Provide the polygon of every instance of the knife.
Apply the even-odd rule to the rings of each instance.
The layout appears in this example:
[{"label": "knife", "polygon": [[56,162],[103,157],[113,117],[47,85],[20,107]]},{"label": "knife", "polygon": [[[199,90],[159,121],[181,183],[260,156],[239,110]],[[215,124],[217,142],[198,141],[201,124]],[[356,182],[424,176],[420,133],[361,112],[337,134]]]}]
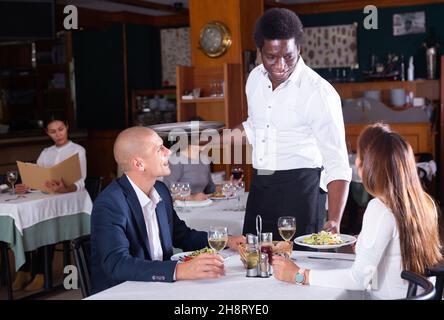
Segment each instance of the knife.
[{"label": "knife", "polygon": [[337,260],[350,261],[354,261],[354,259],[347,258],[331,257],[333,258],[325,257],[310,256],[306,257],[310,259],[314,259],[331,260]]}]

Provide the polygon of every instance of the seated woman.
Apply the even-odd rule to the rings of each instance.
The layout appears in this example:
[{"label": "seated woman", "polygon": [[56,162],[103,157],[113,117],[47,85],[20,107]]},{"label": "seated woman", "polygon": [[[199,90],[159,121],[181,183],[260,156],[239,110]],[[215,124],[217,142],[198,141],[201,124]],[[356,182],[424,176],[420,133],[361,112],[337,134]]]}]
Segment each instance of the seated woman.
[{"label": "seated woman", "polygon": [[341,288],[352,290],[367,290],[371,283],[372,290],[370,294],[373,298],[394,299],[406,297],[408,283],[400,278],[402,270],[409,270],[419,274],[424,274],[425,268],[434,265],[442,259],[438,225],[437,209],[432,199],[423,190],[417,173],[414,156],[411,146],[398,134],[391,131],[389,127],[381,124],[375,124],[365,128],[359,137],[356,164],[365,189],[374,197],[369,203],[364,215],[362,229],[357,241],[355,261],[350,269],[324,270],[306,270],[281,256],[273,258],[274,275],[279,280],[307,285]]},{"label": "seated woman", "polygon": [[163,177],[163,182],[169,187],[173,182],[190,183],[191,195],[186,199],[198,201],[205,200],[215,191],[215,186],[212,179],[210,165],[208,160],[202,152],[202,146],[192,144],[192,139],[189,140],[185,147],[181,149],[176,153],[170,156],[170,165],[171,175]]},{"label": "seated woman", "polygon": [[[61,117],[50,116],[46,122],[45,131],[48,136],[53,140],[54,145],[43,150],[37,160],[38,165],[44,167],[51,167],[65,160],[78,152],[79,156],[82,178],[78,181],[71,185],[65,185],[62,180],[54,180],[46,182],[46,186],[51,189],[53,193],[66,193],[84,189],[84,181],[86,177],[86,154],[84,148],[68,139],[68,131],[69,127],[67,121]],[[44,252],[42,247],[31,254],[27,254],[27,258],[25,263],[19,270],[13,285],[13,290],[19,290],[25,287],[25,291],[34,291],[43,288],[44,280],[43,274],[44,272]],[[16,187],[16,193],[25,193],[29,187],[23,184],[18,184]]]}]

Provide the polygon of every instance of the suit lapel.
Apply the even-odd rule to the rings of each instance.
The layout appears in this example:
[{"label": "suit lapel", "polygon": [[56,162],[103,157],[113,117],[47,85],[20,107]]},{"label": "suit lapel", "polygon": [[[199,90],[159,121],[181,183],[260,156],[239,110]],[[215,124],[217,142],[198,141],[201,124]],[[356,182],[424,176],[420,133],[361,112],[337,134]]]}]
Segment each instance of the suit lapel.
[{"label": "suit lapel", "polygon": [[156,214],[159,227],[160,234],[163,253],[164,260],[169,258],[172,254],[172,249],[171,236],[170,229],[168,223],[168,219],[164,201],[162,199],[157,205],[156,210]]},{"label": "suit lapel", "polygon": [[151,254],[148,243],[148,238],[145,221],[144,219],[143,212],[136,194],[129,181],[125,174],[121,176],[118,181],[124,191],[126,195],[128,204],[130,208],[134,218],[144,247],[149,256],[151,257]]}]

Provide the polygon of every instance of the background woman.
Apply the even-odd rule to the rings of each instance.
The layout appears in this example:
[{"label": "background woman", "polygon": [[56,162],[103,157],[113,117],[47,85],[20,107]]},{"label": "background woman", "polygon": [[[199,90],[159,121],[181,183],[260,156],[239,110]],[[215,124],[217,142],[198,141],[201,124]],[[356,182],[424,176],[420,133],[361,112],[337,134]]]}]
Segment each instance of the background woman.
[{"label": "background woman", "polygon": [[277,279],[289,282],[296,282],[301,284],[340,288],[352,290],[366,290],[371,285],[373,290],[371,294],[375,298],[394,299],[406,297],[408,283],[400,278],[401,270],[409,270],[419,274],[424,274],[425,268],[437,264],[442,258],[439,236],[437,209],[432,199],[423,190],[417,172],[414,155],[411,147],[399,134],[392,132],[387,125],[375,124],[365,128],[358,138],[358,150],[356,165],[366,190],[375,198],[370,201],[364,215],[362,229],[357,242],[355,261],[350,269],[326,270],[305,270],[288,260],[278,257],[273,258],[274,274]]},{"label": "background woman", "polygon": [[[68,135],[69,126],[67,121],[63,117],[50,116],[46,122],[45,129],[46,134],[53,140],[54,145],[43,150],[37,160],[38,165],[44,167],[51,167],[63,161],[77,153],[79,155],[81,172],[82,178],[73,184],[67,185],[61,180],[52,180],[46,182],[46,186],[54,193],[66,193],[84,189],[84,182],[87,173],[86,164],[86,153],[83,147],[69,140]],[[43,288],[44,280],[43,274],[44,272],[44,252],[42,247],[31,254],[27,254],[27,258],[25,263],[19,270],[13,285],[13,290],[19,290],[26,286],[24,291],[34,291]],[[25,193],[29,188],[23,184],[18,184],[16,187],[16,193]],[[51,256],[50,261],[52,261],[52,254],[53,250],[51,250]]]}]

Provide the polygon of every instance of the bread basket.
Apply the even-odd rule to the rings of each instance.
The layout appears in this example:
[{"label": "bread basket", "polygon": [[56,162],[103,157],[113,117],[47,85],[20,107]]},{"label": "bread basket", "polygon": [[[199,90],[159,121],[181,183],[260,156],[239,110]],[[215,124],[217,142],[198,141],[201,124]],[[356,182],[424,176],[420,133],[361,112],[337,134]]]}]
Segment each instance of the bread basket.
[{"label": "bread basket", "polygon": [[[272,250],[273,254],[279,254],[284,255],[288,257],[290,257],[293,249],[292,242],[288,241],[273,241],[273,245]],[[238,246],[238,250],[240,257],[240,258],[245,268],[247,265],[246,252],[246,244],[241,244]]]}]

